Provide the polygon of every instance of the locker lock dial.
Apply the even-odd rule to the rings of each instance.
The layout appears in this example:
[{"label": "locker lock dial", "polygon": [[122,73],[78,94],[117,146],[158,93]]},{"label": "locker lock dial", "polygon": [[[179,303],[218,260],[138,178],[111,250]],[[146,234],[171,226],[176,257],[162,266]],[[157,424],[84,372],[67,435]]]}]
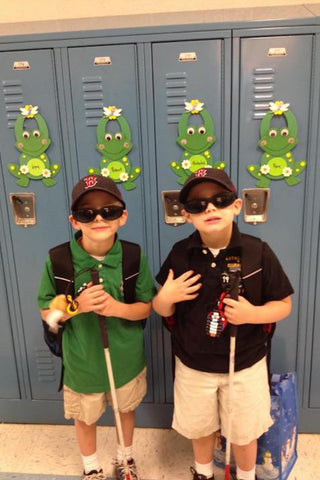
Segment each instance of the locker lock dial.
[{"label": "locker lock dial", "polygon": [[10,193],[10,202],[12,207],[14,219],[16,225],[25,227],[32,226],[36,224],[35,201],[35,193]]},{"label": "locker lock dial", "polygon": [[246,223],[250,223],[255,224],[267,222],[268,206],[270,195],[270,188],[253,188],[251,189],[243,189],[242,192],[243,202],[244,220]]},{"label": "locker lock dial", "polygon": [[183,207],[181,203],[180,203],[178,199],[180,191],[178,190],[172,190],[170,191],[162,191],[161,194],[162,201],[164,212],[164,220],[166,224],[173,226],[178,226],[186,223],[185,217],[182,215],[181,211]]}]

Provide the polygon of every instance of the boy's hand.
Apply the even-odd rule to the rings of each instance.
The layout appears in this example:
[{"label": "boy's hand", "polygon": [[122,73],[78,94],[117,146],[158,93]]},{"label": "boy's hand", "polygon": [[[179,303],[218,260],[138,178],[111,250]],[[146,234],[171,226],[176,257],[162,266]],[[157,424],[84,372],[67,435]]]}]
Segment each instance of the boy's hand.
[{"label": "boy's hand", "polygon": [[225,304],[224,313],[229,323],[236,325],[240,325],[248,323],[256,323],[257,317],[256,311],[256,307],[243,297],[239,295],[238,300],[234,300],[225,296],[223,303]]},{"label": "boy's hand", "polygon": [[84,289],[76,299],[79,305],[78,313],[97,312],[97,309],[101,308],[109,295],[104,291],[103,285],[93,285],[91,281],[85,290]]},{"label": "boy's hand", "polygon": [[106,292],[105,291],[106,295],[102,304],[97,307],[94,311],[99,315],[102,315],[108,317],[123,317],[123,308],[125,304],[114,299],[111,295]]},{"label": "boy's hand", "polygon": [[170,304],[179,303],[177,302],[187,301],[195,299],[199,295],[197,291],[201,288],[202,284],[198,282],[201,276],[200,274],[192,275],[195,273],[191,270],[187,271],[178,277],[174,279],[174,273],[172,269],[170,269],[167,279],[160,291],[161,296]]}]

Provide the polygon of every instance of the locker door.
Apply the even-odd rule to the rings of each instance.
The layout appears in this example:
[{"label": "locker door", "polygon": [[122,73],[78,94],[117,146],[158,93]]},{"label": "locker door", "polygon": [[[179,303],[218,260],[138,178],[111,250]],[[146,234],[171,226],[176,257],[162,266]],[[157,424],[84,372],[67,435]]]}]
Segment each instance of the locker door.
[{"label": "locker door", "polygon": [[[61,145],[53,56],[50,50],[40,51],[19,51],[0,53],[2,94],[0,100],[0,136],[2,169],[1,188],[6,206],[4,211],[6,216],[3,228],[8,247],[10,274],[6,280],[6,288],[14,293],[12,296],[14,304],[12,308],[17,318],[11,318],[12,330],[18,332],[14,347],[23,346],[19,354],[22,358],[24,381],[26,388],[25,394],[27,398],[38,399],[58,399],[57,390],[60,377],[60,361],[52,357],[43,340],[41,321],[36,302],[38,285],[47,252],[50,247],[69,238],[63,165],[64,160]],[[56,186],[47,187],[39,180],[30,180],[28,187],[21,187],[16,184],[16,178],[10,174],[7,168],[8,163],[19,164],[20,153],[15,146],[16,141],[14,131],[15,120],[20,113],[20,108],[28,104],[39,107],[39,112],[47,123],[51,144],[46,152],[52,164],[59,164],[62,168],[55,178],[57,182]],[[34,193],[36,200],[36,225],[25,228],[15,224],[9,199],[9,193]],[[1,323],[1,338],[7,327]],[[13,68],[17,61],[18,69]]]},{"label": "locker door", "polygon": [[0,351],[0,399],[16,399],[20,398],[20,393],[17,366],[17,359],[15,353],[10,322],[10,318],[7,300],[8,296],[4,279],[4,271],[3,269],[2,254],[0,260],[0,298],[1,320]]},{"label": "locker door", "polygon": [[[296,160],[308,160],[308,123],[310,107],[312,68],[312,35],[300,36],[293,36],[250,38],[240,39],[240,90],[239,107],[234,105],[233,113],[238,118],[239,140],[239,150],[233,157],[234,163],[232,167],[234,173],[238,170],[240,192],[242,188],[254,188],[256,180],[247,172],[247,165],[259,164],[263,153],[258,146],[260,123],[269,106],[269,102],[280,100],[290,104],[290,109],[297,118],[299,142],[291,152]],[[271,195],[267,222],[257,226],[245,224],[241,218],[238,224],[243,231],[264,238],[276,253],[292,283],[296,293],[293,298],[293,311],[290,318],[278,324],[272,344],[272,365],[274,371],[288,371],[295,369],[296,363],[298,331],[298,309],[303,231],[305,184],[306,175],[303,173],[299,176],[300,182],[297,186],[288,186],[282,179],[270,182]],[[283,54],[273,56],[271,52],[279,52]]]},{"label": "locker door", "polygon": [[[70,68],[72,100],[74,113],[74,121],[75,137],[80,176],[86,176],[88,167],[100,168],[100,162],[102,157],[96,149],[97,139],[96,129],[99,121],[103,115],[103,107],[116,106],[127,121],[131,130],[131,140],[134,146],[127,156],[132,166],[142,168],[142,172],[135,182],[136,188],[128,191],[122,185],[118,184],[127,206],[128,212],[128,219],[127,224],[117,232],[121,238],[139,243],[146,253],[146,223],[144,203],[147,199],[144,198],[143,185],[143,173],[140,139],[140,121],[138,91],[136,48],[134,45],[106,45],[106,46],[79,48],[70,48],[68,52]],[[146,351],[148,366],[148,393],[143,402],[153,402],[152,371],[150,329],[150,321],[145,331]],[[110,126],[117,132],[117,121]],[[104,59],[108,59],[109,63],[103,64]]]},{"label": "locker door", "polygon": [[[224,67],[224,58],[229,60],[225,45],[226,41],[216,39],[212,40],[162,43],[153,45],[154,100],[158,198],[160,204],[160,193],[165,190],[180,190],[182,186],[177,183],[178,177],[170,170],[169,163],[173,161],[180,161],[184,152],[176,142],[180,115],[185,111],[185,101],[197,99],[204,103],[204,107],[210,112],[215,127],[214,132],[216,140],[210,150],[213,156],[213,161],[224,161],[228,164],[228,133],[224,134],[224,126],[230,119],[228,113],[229,98],[225,95],[225,87],[229,80]],[[180,239],[190,234],[192,229],[186,225],[175,227],[164,224],[162,204],[159,209],[160,218],[159,223],[160,261],[163,262],[174,243]],[[172,402],[171,349],[169,335],[164,332],[164,349],[166,376],[166,398],[167,402]],[[179,61],[179,57],[190,54],[195,56],[197,61]]]}]

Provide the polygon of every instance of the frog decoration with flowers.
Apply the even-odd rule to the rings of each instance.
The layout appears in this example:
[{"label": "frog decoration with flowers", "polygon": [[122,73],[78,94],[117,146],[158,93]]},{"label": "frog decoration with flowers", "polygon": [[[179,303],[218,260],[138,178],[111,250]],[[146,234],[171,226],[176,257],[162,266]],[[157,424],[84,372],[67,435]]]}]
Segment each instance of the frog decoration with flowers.
[{"label": "frog decoration with flowers", "polygon": [[[92,167],[88,168],[88,173],[98,175],[109,177],[116,183],[121,183],[126,190],[131,190],[136,188],[134,181],[141,173],[140,167],[132,167],[127,155],[133,147],[131,140],[131,130],[125,118],[121,113],[122,109],[113,106],[103,107],[103,116],[100,120],[97,127],[97,142],[96,149],[102,156],[100,163],[100,169]],[[112,123],[117,125],[115,129],[119,129],[116,133],[112,133],[108,128]]]},{"label": "frog decoration with flowers", "polygon": [[38,110],[38,106],[28,105],[20,109],[21,113],[16,120],[15,125],[16,148],[23,153],[20,156],[18,165],[10,163],[7,167],[10,173],[18,179],[16,183],[22,187],[28,187],[30,180],[42,180],[43,184],[47,186],[53,186],[57,182],[52,178],[56,176],[60,169],[58,164],[51,165],[48,157],[45,152],[51,144],[47,125],[45,120],[40,114]]},{"label": "frog decoration with flowers", "polygon": [[[204,103],[201,103],[198,99],[194,99],[189,102],[185,102],[185,107],[186,111],[180,117],[178,128],[178,135],[177,142],[185,151],[183,154],[180,162],[173,161],[169,164],[171,169],[179,178],[178,183],[183,185],[190,174],[202,168],[214,167],[222,170],[226,165],[222,162],[213,162],[209,149],[214,143],[216,139],[214,135],[214,125],[210,113],[203,107]],[[194,119],[196,116],[201,118],[197,125],[188,122]]]},{"label": "frog decoration with flowers", "polygon": [[[291,151],[295,147],[298,142],[297,131],[297,121],[295,116],[289,109],[289,104],[282,101],[277,101],[269,103],[270,109],[262,120],[260,126],[260,139],[258,143],[259,147],[265,152],[262,157],[259,165],[249,165],[247,168],[250,174],[257,179],[256,187],[267,188],[271,180],[284,180],[288,186],[293,186],[300,183],[299,175],[303,172],[306,166],[306,160],[295,161]],[[277,118],[284,119],[285,123],[279,128],[271,124]]]}]

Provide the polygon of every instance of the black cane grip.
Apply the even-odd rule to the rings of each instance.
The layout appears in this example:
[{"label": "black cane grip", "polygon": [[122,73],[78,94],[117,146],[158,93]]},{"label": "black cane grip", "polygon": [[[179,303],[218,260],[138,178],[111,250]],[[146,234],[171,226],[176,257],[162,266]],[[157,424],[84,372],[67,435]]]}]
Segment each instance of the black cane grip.
[{"label": "black cane grip", "polygon": [[[240,271],[236,271],[231,273],[230,276],[230,289],[229,294],[230,298],[235,299],[233,300],[238,300],[239,290],[240,280],[241,276]],[[236,337],[237,333],[237,325],[229,324],[230,332],[230,336],[232,337]]]},{"label": "black cane grip", "polygon": [[99,283],[99,275],[97,270],[93,269],[90,271],[93,284],[94,285],[98,285]]}]

